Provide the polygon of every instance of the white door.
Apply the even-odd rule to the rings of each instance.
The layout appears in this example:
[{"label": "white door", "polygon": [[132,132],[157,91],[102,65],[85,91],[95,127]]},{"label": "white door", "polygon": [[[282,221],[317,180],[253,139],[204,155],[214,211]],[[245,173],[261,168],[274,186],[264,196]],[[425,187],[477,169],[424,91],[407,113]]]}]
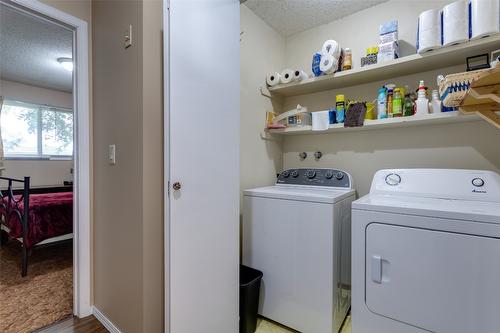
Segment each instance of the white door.
[{"label": "white door", "polygon": [[166,201],[166,331],[173,333],[198,333],[202,332],[233,333],[238,332],[239,258],[239,117],[240,108],[239,2],[235,0],[165,0],[165,8],[169,7],[164,21],[165,107],[165,177],[170,183]]},{"label": "white door", "polygon": [[498,333],[500,325],[500,239],[485,237],[374,223],[369,225],[366,230],[366,305],[374,313],[433,332],[444,333]]}]

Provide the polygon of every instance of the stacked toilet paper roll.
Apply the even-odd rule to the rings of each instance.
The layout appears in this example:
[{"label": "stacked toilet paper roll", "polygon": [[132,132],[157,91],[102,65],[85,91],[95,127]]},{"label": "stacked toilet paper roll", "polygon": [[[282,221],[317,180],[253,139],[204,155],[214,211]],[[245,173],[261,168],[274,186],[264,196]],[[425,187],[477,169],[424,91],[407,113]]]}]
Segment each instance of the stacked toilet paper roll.
[{"label": "stacked toilet paper roll", "polygon": [[471,38],[473,39],[485,37],[494,34],[498,33],[500,30],[500,0],[470,0],[471,12]]},{"label": "stacked toilet paper roll", "polygon": [[327,74],[331,74],[337,71],[342,51],[340,45],[334,40],[328,40],[324,42],[321,52],[321,57],[320,68],[321,72]]},{"label": "stacked toilet paper roll", "polygon": [[280,82],[285,84],[288,83],[292,82],[294,77],[294,71],[290,69],[286,69],[282,71],[280,75]]},{"label": "stacked toilet paper roll", "polygon": [[442,11],[442,37],[443,35],[442,44],[443,46],[447,46],[461,43],[467,41],[469,38],[469,21],[468,0],[459,0],[444,7]]},{"label": "stacked toilet paper roll", "polygon": [[293,76],[293,80],[296,81],[300,81],[304,80],[308,78],[308,75],[302,70],[295,70]]},{"label": "stacked toilet paper roll", "polygon": [[421,53],[435,49],[439,48],[441,45],[441,18],[440,11],[436,9],[432,9],[424,12],[419,15],[418,25],[417,40],[417,52]]}]

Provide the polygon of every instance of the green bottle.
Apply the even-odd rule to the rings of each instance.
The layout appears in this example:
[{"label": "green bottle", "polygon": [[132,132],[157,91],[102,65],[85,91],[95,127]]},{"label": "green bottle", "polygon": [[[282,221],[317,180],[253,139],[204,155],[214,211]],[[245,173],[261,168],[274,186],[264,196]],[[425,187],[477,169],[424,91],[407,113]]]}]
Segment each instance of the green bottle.
[{"label": "green bottle", "polygon": [[403,116],[412,116],[414,113],[414,103],[412,98],[411,97],[410,93],[406,93],[405,96],[403,108]]}]

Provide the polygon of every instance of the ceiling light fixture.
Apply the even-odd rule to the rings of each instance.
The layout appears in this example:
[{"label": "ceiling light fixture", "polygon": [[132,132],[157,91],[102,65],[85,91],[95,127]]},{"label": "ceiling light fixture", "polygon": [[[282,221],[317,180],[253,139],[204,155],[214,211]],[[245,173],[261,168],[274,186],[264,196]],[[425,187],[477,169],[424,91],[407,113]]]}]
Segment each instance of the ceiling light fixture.
[{"label": "ceiling light fixture", "polygon": [[73,63],[72,58],[58,58],[57,61],[61,64],[64,69],[70,72],[74,71],[73,70]]}]

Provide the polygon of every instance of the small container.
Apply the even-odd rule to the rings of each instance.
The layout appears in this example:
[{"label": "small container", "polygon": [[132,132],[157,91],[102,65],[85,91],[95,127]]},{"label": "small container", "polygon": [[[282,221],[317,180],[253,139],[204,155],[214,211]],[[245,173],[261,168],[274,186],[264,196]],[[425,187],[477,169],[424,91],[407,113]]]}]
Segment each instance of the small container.
[{"label": "small container", "polygon": [[405,96],[403,107],[403,115],[404,117],[408,116],[412,116],[414,113],[414,103],[412,98],[411,97],[410,93],[406,93]]},{"label": "small container", "polygon": [[366,103],[366,108],[365,119],[369,120],[373,120],[377,118],[376,115],[375,106],[373,103],[369,102]]},{"label": "small container", "polygon": [[392,111],[393,117],[401,117],[403,114],[403,99],[400,90],[400,88],[396,88],[394,91],[393,100],[393,104]]},{"label": "small container", "polygon": [[393,90],[392,88],[388,88],[387,91],[387,100],[386,104],[387,110],[387,116],[388,118],[392,118],[393,116]]},{"label": "small container", "polygon": [[344,55],[343,62],[342,70],[348,70],[352,68],[352,52],[350,48],[346,48],[344,51]]},{"label": "small container", "polygon": [[386,103],[387,99],[386,92],[386,88],[383,87],[378,90],[377,105],[377,114],[378,112],[377,118],[379,119],[383,119],[387,118],[387,112]]},{"label": "small container", "polygon": [[330,109],[329,112],[329,124],[335,124],[337,122],[336,117],[336,110],[334,109]]},{"label": "small container", "polygon": [[337,123],[343,123],[345,119],[345,96],[343,95],[337,95],[336,98],[336,119]]},{"label": "small container", "polygon": [[437,90],[432,90],[432,99],[430,103],[431,105],[431,112],[434,113],[440,113],[441,111],[441,102],[439,98],[439,94]]},{"label": "small container", "polygon": [[420,81],[418,92],[418,97],[416,101],[416,110],[415,115],[420,116],[422,116],[428,114],[429,108],[429,102],[426,96],[426,89],[427,89],[424,84],[424,81]]}]

